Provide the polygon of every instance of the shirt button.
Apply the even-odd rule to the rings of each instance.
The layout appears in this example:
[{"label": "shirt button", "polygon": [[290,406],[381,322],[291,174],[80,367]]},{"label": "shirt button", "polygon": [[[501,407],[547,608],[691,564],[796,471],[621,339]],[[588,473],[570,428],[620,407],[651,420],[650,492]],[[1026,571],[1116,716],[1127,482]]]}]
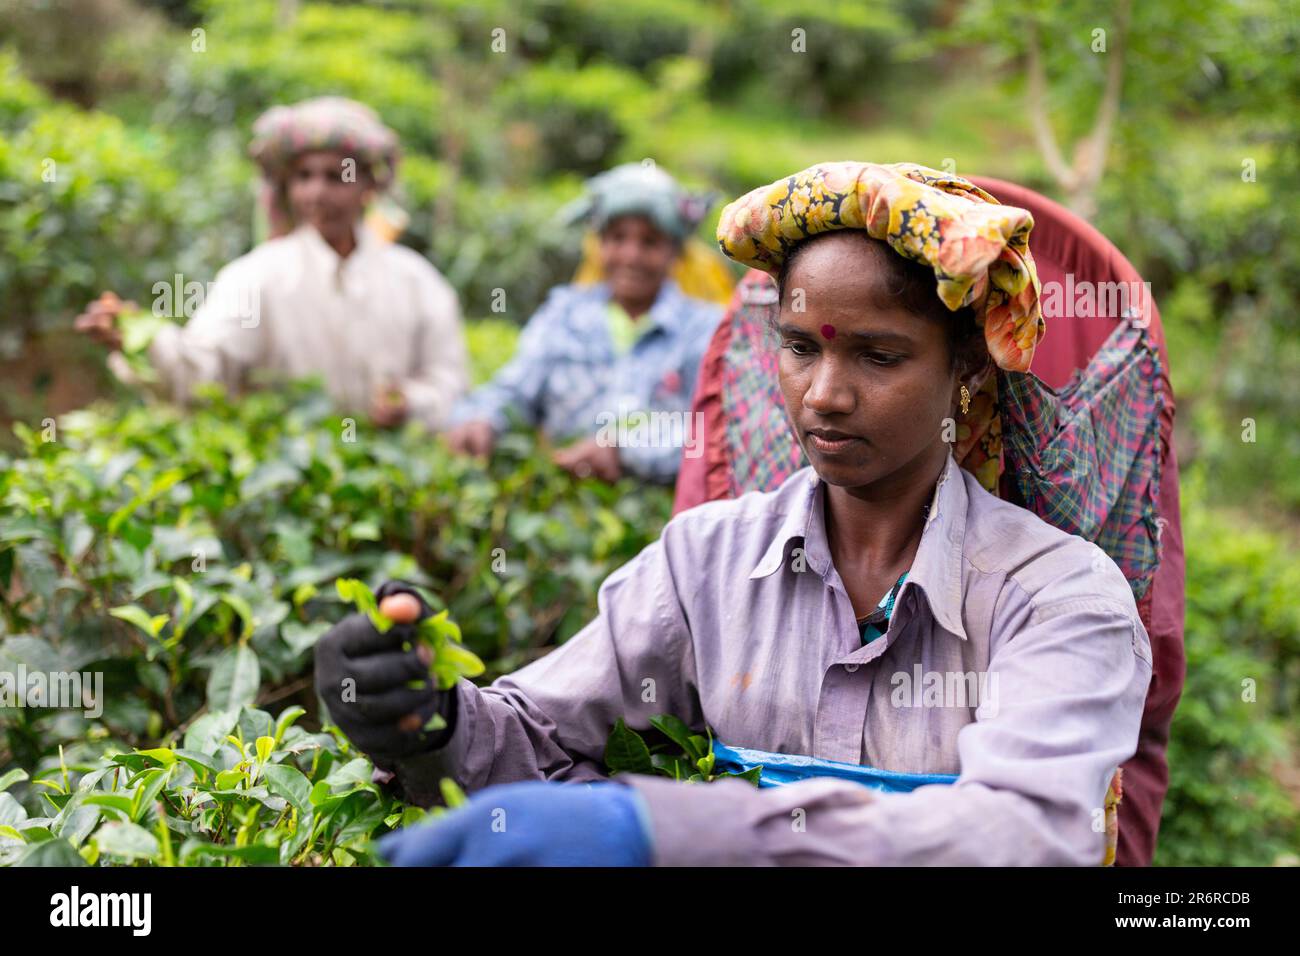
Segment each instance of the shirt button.
[{"label": "shirt button", "polygon": [[857,663],[849,663],[844,665],[844,668],[847,673],[854,673],[858,670],[859,666]]}]

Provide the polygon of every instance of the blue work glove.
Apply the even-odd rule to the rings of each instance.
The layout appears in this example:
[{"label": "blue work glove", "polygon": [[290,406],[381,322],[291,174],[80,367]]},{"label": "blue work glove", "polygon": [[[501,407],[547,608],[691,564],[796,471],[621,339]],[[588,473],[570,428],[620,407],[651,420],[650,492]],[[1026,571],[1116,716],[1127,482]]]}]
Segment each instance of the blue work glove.
[{"label": "blue work glove", "polygon": [[379,853],[395,866],[647,866],[652,860],[648,817],[639,794],[633,788],[616,783],[572,784],[531,781],[490,787],[476,793],[464,806],[438,818],[384,837],[378,844]]}]

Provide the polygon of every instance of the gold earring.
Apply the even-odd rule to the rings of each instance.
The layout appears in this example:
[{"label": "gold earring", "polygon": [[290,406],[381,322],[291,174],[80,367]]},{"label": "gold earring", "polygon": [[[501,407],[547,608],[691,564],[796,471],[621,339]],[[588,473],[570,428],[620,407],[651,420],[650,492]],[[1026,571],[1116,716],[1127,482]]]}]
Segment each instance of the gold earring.
[{"label": "gold earring", "polygon": [[963,415],[967,413],[969,409],[970,398],[970,394],[966,386],[961,385],[960,397],[961,411]]}]

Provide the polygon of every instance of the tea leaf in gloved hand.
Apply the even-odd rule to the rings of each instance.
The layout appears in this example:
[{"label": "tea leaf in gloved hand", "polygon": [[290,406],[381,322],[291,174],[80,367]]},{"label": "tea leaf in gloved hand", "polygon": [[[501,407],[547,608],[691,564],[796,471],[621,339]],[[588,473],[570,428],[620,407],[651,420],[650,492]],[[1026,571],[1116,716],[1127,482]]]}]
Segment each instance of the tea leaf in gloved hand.
[{"label": "tea leaf in gloved hand", "polygon": [[357,579],[341,578],[336,580],[336,590],[340,599],[355,606],[357,610],[367,615],[379,633],[386,633],[394,622],[380,612],[373,593],[365,583]]},{"label": "tea leaf in gloved hand", "polygon": [[459,626],[447,618],[449,613],[445,610],[438,614],[420,621],[418,625],[420,642],[428,648],[432,655],[431,673],[438,689],[445,690],[453,687],[461,676],[472,677],[484,673],[485,667],[481,659],[461,643],[461,632]]}]

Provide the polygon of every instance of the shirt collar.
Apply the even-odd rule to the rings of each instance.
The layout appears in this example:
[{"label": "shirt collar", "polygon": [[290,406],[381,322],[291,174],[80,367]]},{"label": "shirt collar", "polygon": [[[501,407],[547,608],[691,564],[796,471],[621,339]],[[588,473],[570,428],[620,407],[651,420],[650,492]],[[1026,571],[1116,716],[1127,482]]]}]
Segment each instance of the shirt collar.
[{"label": "shirt collar", "polygon": [[[915,590],[924,596],[937,623],[962,640],[968,639],[961,620],[962,592],[962,560],[969,495],[958,465],[950,451],[936,487],[916,556],[896,600],[896,609],[906,607],[906,596]],[[809,569],[825,579],[832,566],[824,519],[825,484],[810,466],[792,476],[791,504],[762,557],[749,576],[752,580],[770,576],[785,564],[795,542],[802,546],[801,556]]]},{"label": "shirt collar", "polygon": [[370,252],[379,241],[372,231],[361,222],[354,226],[355,247],[347,259],[342,259],[334,249],[320,234],[315,228],[308,224],[301,225],[293,231],[307,250],[308,254],[315,263],[331,273],[335,273],[348,266],[351,262],[358,261]]},{"label": "shirt collar", "polygon": [[945,468],[938,482],[915,559],[896,601],[896,607],[902,605],[909,590],[919,590],[925,597],[933,617],[942,627],[962,640],[968,639],[962,623],[962,566],[969,500],[969,494],[964,477],[950,450]]},{"label": "shirt collar", "polygon": [[821,514],[822,484],[814,469],[805,466],[787,481],[795,486],[791,494],[791,504],[763,556],[749,575],[751,580],[770,576],[785,563],[791,544],[798,539],[801,543],[810,537],[810,528],[815,515]]},{"label": "shirt collar", "polygon": [[[682,327],[686,310],[682,308],[683,294],[673,279],[665,279],[661,285],[650,309],[637,323],[645,322],[643,335],[652,328],[659,327],[671,333],[679,331]],[[612,294],[608,283],[601,283],[601,297],[604,302],[612,301]]]}]

